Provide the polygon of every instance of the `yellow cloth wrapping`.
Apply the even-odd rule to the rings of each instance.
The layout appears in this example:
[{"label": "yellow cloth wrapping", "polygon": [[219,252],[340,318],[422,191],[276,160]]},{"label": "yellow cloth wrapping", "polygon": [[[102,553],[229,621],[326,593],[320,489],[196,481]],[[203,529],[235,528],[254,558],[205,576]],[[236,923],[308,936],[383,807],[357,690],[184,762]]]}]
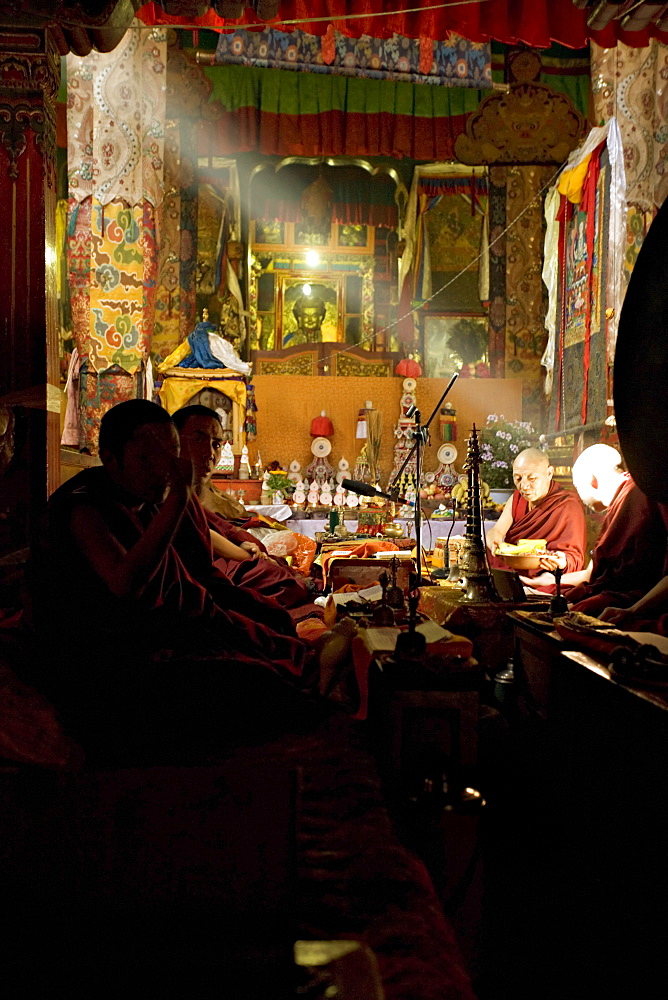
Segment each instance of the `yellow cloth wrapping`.
[{"label": "yellow cloth wrapping", "polygon": [[582,199],[582,190],[592,154],[589,154],[575,167],[562,173],[558,183],[558,189],[559,193],[566,196],[571,203],[578,204]]},{"label": "yellow cloth wrapping", "polygon": [[181,361],[191,353],[191,349],[187,337],[173,352],[158,365],[157,370],[160,373],[165,373],[170,369],[178,366]]},{"label": "yellow cloth wrapping", "polygon": [[163,371],[164,364],[158,369],[164,374],[164,380],[159,392],[163,405],[170,414],[188,404],[189,400],[198,392],[204,389],[215,390],[227,396],[240,406],[242,413],[242,419],[245,419],[246,401],[246,383],[238,380],[239,376],[229,369],[204,369],[194,368]]}]

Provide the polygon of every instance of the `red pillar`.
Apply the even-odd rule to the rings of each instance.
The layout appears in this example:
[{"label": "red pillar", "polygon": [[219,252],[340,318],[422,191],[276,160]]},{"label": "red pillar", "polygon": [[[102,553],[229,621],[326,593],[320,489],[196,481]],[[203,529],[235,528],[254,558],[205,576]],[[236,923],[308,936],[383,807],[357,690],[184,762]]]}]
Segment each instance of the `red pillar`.
[{"label": "red pillar", "polygon": [[0,406],[9,407],[14,425],[13,457],[0,474],[0,553],[28,543],[35,512],[59,482],[59,422],[60,400],[58,364],[55,232],[55,101],[60,75],[60,58],[49,30],[0,28]]}]

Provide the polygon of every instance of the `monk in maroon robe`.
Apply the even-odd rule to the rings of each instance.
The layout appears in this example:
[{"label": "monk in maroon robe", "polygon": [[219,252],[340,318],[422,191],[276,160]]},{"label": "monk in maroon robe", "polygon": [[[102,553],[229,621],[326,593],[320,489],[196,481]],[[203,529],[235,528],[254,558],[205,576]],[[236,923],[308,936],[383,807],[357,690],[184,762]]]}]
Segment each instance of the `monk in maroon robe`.
[{"label": "monk in maroon robe", "polygon": [[216,411],[202,405],[193,405],[181,409],[172,416],[179,431],[182,449],[192,460],[195,472],[195,487],[203,506],[210,529],[216,567],[234,584],[252,589],[265,597],[273,598],[281,607],[292,608],[309,602],[309,590],[305,580],[285,563],[269,557],[263,547],[251,533],[237,527],[210,508],[208,501],[208,487],[223,444],[222,426]]},{"label": "monk in maroon robe", "polygon": [[[513,464],[513,478],[516,488],[495,526],[487,532],[486,542],[491,553],[490,564],[503,569],[508,567],[495,553],[501,542],[516,544],[521,539],[545,539],[548,555],[541,559],[539,569],[528,571],[527,577],[538,576],[541,570],[552,570],[559,564],[567,573],[581,570],[585,565],[586,529],[584,510],[578,497],[564,489],[553,481],[553,469],[546,454],[536,449],[528,449],[518,454]],[[548,582],[555,584],[552,576]]]},{"label": "monk in maroon robe", "polygon": [[[270,700],[280,704],[280,690],[300,684],[308,656],[286,612],[270,601],[235,586],[213,566],[208,523],[194,494],[192,461],[180,458],[178,434],[166,410],[142,399],[114,406],[103,418],[99,437],[103,468],[87,469],[58,489],[49,502],[49,538],[45,557],[37,568],[37,614],[53,636],[68,628],[71,650],[52,678],[91,733],[98,724],[105,728],[110,714],[144,728],[153,708],[164,726],[165,712],[178,717],[180,727],[191,717],[208,718],[208,731],[220,729],[222,708],[241,682],[247,696],[270,688]],[[243,707],[252,717],[255,705],[234,705],[237,715]]]},{"label": "monk in maroon robe", "polygon": [[573,466],[573,482],[583,503],[594,510],[606,510],[605,517],[589,563],[581,573],[564,574],[562,584],[573,588],[565,591],[568,600],[577,610],[596,616],[604,609],[610,606],[625,608],[630,606],[659,581],[663,574],[666,551],[666,531],[659,507],[642,493],[629,474],[620,468],[621,458],[617,450],[603,444],[597,444],[583,451]]}]

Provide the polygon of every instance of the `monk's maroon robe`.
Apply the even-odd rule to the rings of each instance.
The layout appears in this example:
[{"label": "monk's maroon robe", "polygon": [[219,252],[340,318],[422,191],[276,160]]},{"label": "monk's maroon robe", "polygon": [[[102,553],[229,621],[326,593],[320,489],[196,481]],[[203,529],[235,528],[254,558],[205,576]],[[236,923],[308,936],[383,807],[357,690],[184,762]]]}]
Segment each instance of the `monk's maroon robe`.
[{"label": "monk's maroon robe", "polygon": [[658,505],[647,498],[635,484],[629,474],[625,474],[624,479],[606,512],[599,537],[592,553],[592,574],[589,582],[578,586],[567,592],[568,599],[577,610],[596,615],[609,606],[628,607],[654,586],[663,575],[666,552],[666,529]]},{"label": "monk's maroon robe", "polygon": [[[83,504],[98,511],[113,536],[127,551],[138,541],[159,509],[151,503],[136,507],[115,490],[101,467],[85,470],[62,486],[50,499],[42,544],[34,548],[31,570],[32,613],[38,640],[35,679],[58,708],[67,726],[94,759],[114,762],[161,761],[218,750],[293,724],[310,724],[320,704],[304,694],[315,681],[308,668],[314,656],[298,638],[288,612],[252,591],[236,586],[214,567],[207,521],[197,498],[189,500],[174,536],[144,587],[131,598],[115,597],[80,549],[70,529],[73,512]],[[63,655],[49,656],[49,650],[57,647]]]},{"label": "monk's maroon robe", "polygon": [[[213,565],[237,586],[251,588],[264,597],[271,598],[284,608],[293,608],[309,602],[309,591],[303,578],[286,564],[272,559],[255,559],[244,561],[221,557],[216,557]],[[237,527],[217,514],[204,508],[204,511],[209,527],[233,543],[240,546],[244,541],[251,541],[263,548],[251,533]]]},{"label": "monk's maroon robe", "polygon": [[[547,550],[564,552],[567,563],[564,572],[571,572],[583,569],[585,564],[587,530],[584,509],[578,497],[552,481],[546,497],[530,511],[526,499],[517,491],[513,492],[512,503],[513,522],[505,536],[505,542],[516,545],[520,539],[545,539]],[[500,568],[508,568],[500,557],[490,556],[490,564]],[[543,572],[541,569],[522,571],[525,576],[535,576]]]},{"label": "monk's maroon robe", "polygon": [[130,507],[113,487],[101,467],[79,473],[56,491],[49,502],[51,569],[60,586],[52,586],[50,598],[64,621],[74,615],[80,635],[103,652],[113,650],[140,651],[151,656],[174,652],[217,657],[221,660],[251,661],[284,675],[301,675],[306,649],[296,635],[289,615],[275,603],[250,590],[241,590],[214,567],[208,524],[198,499],[190,499],[171,543],[141,593],[133,598],[119,598],[113,595],[77,547],[69,527],[72,515],[78,505],[93,506],[102,516],[110,531],[127,551],[137,542],[159,509],[152,504]]}]

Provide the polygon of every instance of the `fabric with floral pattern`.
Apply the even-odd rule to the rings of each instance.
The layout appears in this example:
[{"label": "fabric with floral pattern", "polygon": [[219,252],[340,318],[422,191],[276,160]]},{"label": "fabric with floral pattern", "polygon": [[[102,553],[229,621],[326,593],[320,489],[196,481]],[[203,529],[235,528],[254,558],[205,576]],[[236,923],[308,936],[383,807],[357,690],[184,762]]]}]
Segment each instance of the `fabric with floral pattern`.
[{"label": "fabric with floral pattern", "polygon": [[492,87],[490,43],[472,42],[452,33],[440,43],[427,38],[414,39],[396,35],[385,39],[368,37],[352,38],[334,30],[332,59],[328,53],[329,36],[320,37],[298,30],[287,32],[267,28],[260,32],[238,29],[232,35],[220,34],[216,54],[216,62],[265,68],[283,69],[430,84],[470,87],[481,89]]}]

